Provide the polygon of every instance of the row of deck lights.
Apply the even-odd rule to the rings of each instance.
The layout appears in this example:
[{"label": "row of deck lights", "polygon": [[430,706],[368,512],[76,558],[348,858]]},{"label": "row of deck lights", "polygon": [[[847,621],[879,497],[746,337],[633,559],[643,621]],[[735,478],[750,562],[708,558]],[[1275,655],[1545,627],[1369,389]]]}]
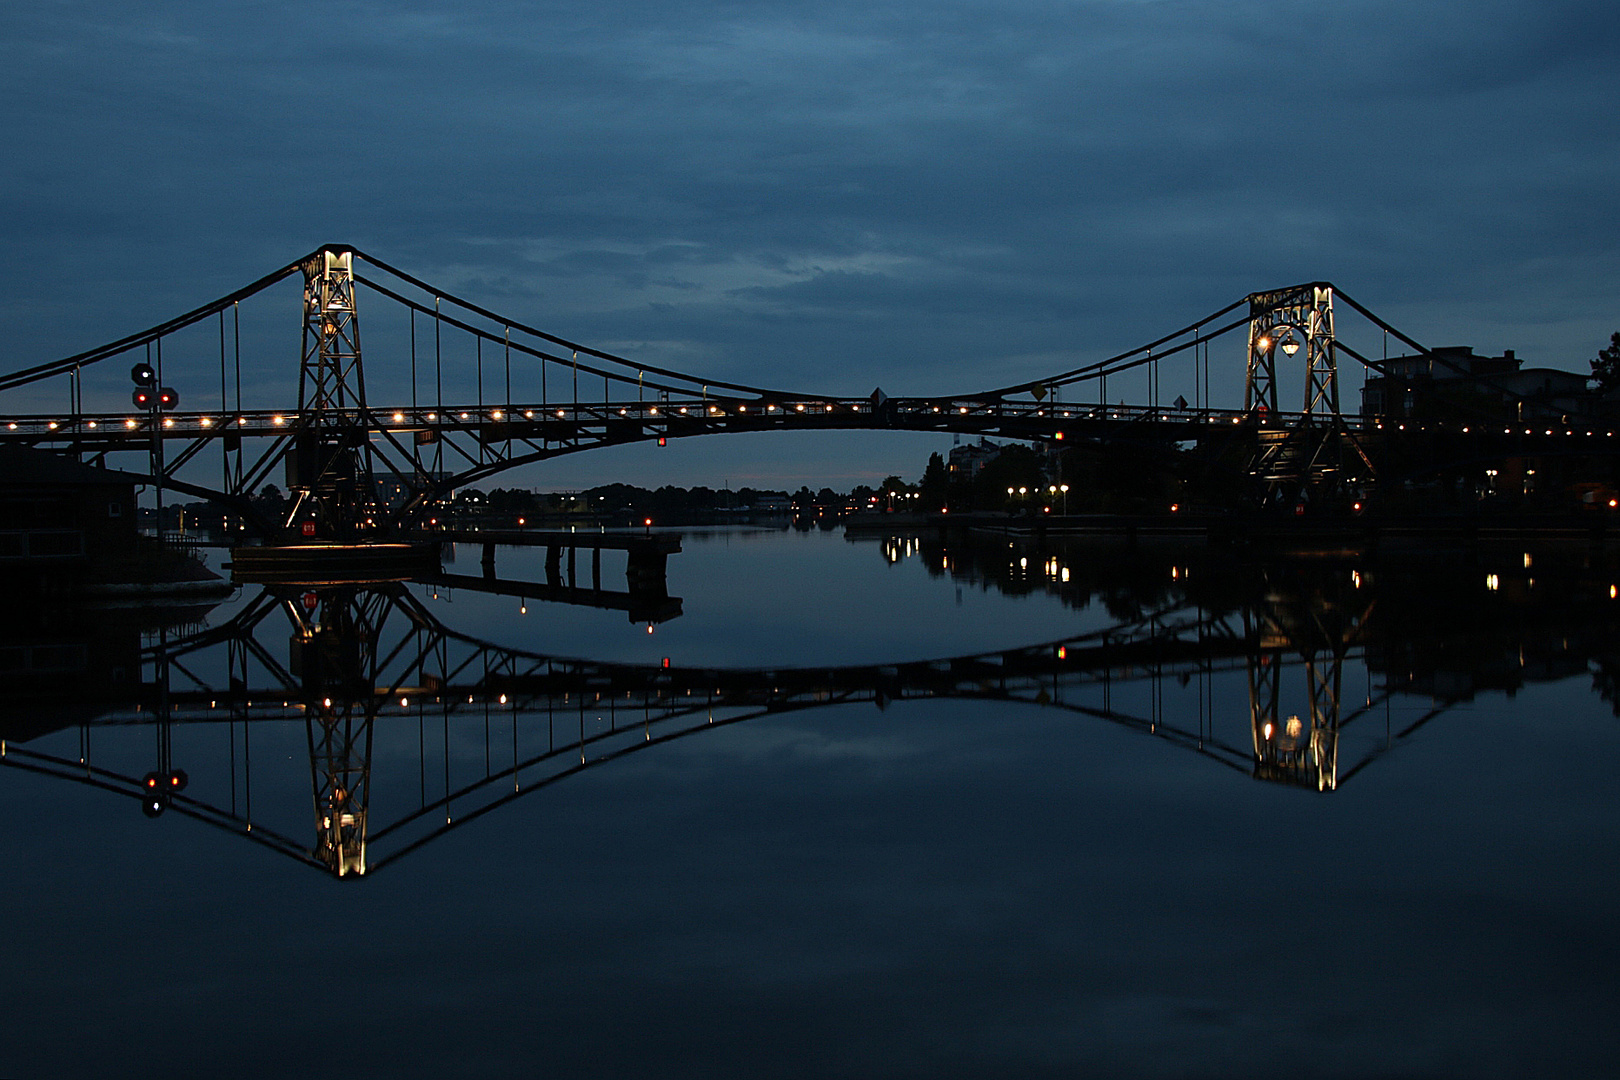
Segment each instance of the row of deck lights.
[{"label": "row of deck lights", "polygon": [[[413,422],[402,410],[391,414],[394,424]],[[490,420],[501,421],[508,418],[504,410],[493,410],[489,414]],[[197,422],[200,427],[210,428],[216,421],[209,417],[199,417]],[[726,415],[726,410],[718,405],[712,405],[707,408],[710,415]],[[277,414],[270,418],[271,425],[282,426],[287,422],[285,416]],[[778,411],[787,412],[786,408],[771,404],[763,407],[762,412],[767,413]],[[435,410],[420,418],[433,423],[438,422],[439,416]],[[126,417],[125,426],[131,429],[139,427],[139,420]],[[653,416],[660,415],[659,407],[655,405],[646,407],[646,414]],[[57,430],[62,422],[53,420],[46,423],[47,430]],[[803,413],[808,410],[804,402],[794,406],[794,412]],[[456,415],[464,421],[474,418],[470,412],[464,411]],[[689,406],[681,406],[676,411],[681,415],[689,415],[691,410]],[[534,419],[535,410],[523,410],[524,419]],[[19,422],[11,421],[7,426],[10,431],[20,430]],[[838,406],[829,403],[823,406],[825,412],[835,412]],[[749,408],[745,403],[737,406],[738,414],[746,414]],[[556,409],[556,418],[566,418],[568,410]],[[98,421],[90,420],[85,422],[88,429],[98,428]],[[238,425],[247,426],[249,421],[248,417],[237,417]],[[164,426],[173,427],[176,423],[173,418],[166,418]],[[629,408],[620,407],[618,415],[629,416]],[[959,414],[970,413],[969,407],[963,406],[958,409]],[[943,412],[940,406],[935,406],[932,410],[936,413]],[[852,411],[859,411],[859,406],[851,406]]]},{"label": "row of deck lights", "polygon": [[[1542,436],[1553,436],[1561,433],[1570,437],[1581,436],[1582,432],[1572,428],[1562,429],[1546,428],[1542,430]],[[1446,430],[1447,425],[1437,422],[1411,425],[1416,431]],[[203,415],[195,421],[200,428],[207,429],[220,421]],[[489,412],[489,418],[497,422],[507,419],[507,412],[497,409]],[[403,411],[397,411],[392,414],[394,424],[406,424],[409,419]],[[275,414],[270,417],[271,426],[283,426],[287,422],[283,414]],[[57,431],[63,426],[64,421],[50,420],[45,423],[46,430]],[[125,418],[124,428],[133,430],[140,426],[138,418]],[[726,415],[726,410],[717,404],[708,407],[709,415]],[[438,423],[439,415],[436,411],[427,413],[423,419],[431,423]],[[20,431],[21,425],[15,419],[6,424],[8,431]],[[764,413],[787,409],[773,404],[762,407]],[[100,422],[94,419],[85,421],[85,428],[96,430]],[[173,428],[178,424],[174,417],[165,417],[165,428]],[[473,413],[464,411],[456,414],[463,422],[472,419]],[[656,416],[660,414],[659,406],[646,407],[647,415]],[[1512,426],[1504,426],[1501,433],[1511,435],[1520,430]],[[1230,417],[1232,424],[1242,424],[1247,417],[1240,415]],[[1474,433],[1474,425],[1462,425],[1460,431],[1464,434]],[[681,406],[676,411],[681,415],[690,415],[690,406]],[[248,417],[237,417],[237,424],[247,427],[250,422]],[[807,411],[805,403],[794,405],[794,411],[801,413]],[[959,406],[956,411],[964,416],[972,410],[966,406]],[[535,411],[531,409],[523,412],[524,419],[534,419]],[[1523,435],[1535,436],[1536,428],[1523,428]],[[1394,425],[1397,431],[1406,432],[1409,425],[1401,423]],[[736,407],[739,414],[746,414],[749,406],[741,404]],[[556,418],[566,418],[567,410],[556,409]],[[1375,421],[1376,430],[1385,431],[1385,422]],[[620,416],[629,416],[629,409],[622,407],[617,411]],[[832,412],[838,407],[826,403],[823,411]],[[1615,431],[1605,431],[1602,437],[1615,438]],[[1597,437],[1597,431],[1584,431],[1585,437]],[[1062,418],[1072,418],[1073,413],[1065,409]],[[1214,424],[1222,422],[1219,418],[1211,417],[1207,422]],[[940,406],[933,406],[933,413],[943,412]],[[1047,415],[1043,409],[1036,416]],[[859,411],[859,406],[852,406],[853,411]]]}]

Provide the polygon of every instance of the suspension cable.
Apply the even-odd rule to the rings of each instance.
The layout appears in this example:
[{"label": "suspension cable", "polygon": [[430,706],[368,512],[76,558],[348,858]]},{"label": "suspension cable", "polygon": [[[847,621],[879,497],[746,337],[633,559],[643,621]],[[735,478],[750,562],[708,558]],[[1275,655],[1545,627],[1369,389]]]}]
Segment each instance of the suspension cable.
[{"label": "suspension cable", "polygon": [[72,371],[75,367],[87,366],[142,346],[170,333],[195,324],[218,311],[277,283],[298,270],[316,253],[312,253],[227,295],[184,314],[110,343],[61,359],[23,369],[0,376],[0,391]]}]

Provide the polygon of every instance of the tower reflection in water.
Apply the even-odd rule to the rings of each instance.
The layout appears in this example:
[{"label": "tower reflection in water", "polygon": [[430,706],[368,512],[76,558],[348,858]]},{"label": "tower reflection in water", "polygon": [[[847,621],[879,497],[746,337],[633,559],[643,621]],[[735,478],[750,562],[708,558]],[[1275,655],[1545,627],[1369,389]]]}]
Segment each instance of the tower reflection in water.
[{"label": "tower reflection in water", "polygon": [[[202,611],[181,612],[155,626],[113,617],[68,618],[0,644],[16,694],[0,719],[0,763],[129,796],[153,815],[177,814],[208,822],[339,878],[361,877],[540,787],[663,743],[754,718],[836,705],[944,698],[1022,702],[1136,730],[1260,780],[1331,792],[1472,693],[1593,670],[1600,693],[1612,685],[1613,589],[1589,555],[1538,570],[1539,583],[1508,565],[1396,574],[1333,561],[1233,564],[1218,553],[1195,562],[1047,546],[891,538],[881,542],[885,559],[921,558],[935,575],[1009,592],[1051,591],[1078,609],[1101,603],[1108,625],[1069,638],[991,652],[898,663],[809,668],[733,669],[595,662],[506,647],[448,626],[407,585],[267,586],[216,627],[201,626]],[[1426,696],[1427,710],[1397,728],[1388,705],[1396,695]],[[1247,686],[1247,723],[1233,693],[1235,679]],[[1366,689],[1346,701],[1347,666]]]}]

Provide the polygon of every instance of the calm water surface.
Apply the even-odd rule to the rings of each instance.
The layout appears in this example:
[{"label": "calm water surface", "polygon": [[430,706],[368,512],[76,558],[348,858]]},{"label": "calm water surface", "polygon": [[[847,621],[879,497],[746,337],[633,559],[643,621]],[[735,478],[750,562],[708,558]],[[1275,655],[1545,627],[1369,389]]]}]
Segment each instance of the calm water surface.
[{"label": "calm water surface", "polygon": [[[689,529],[667,575],[683,613],[652,628],[622,613],[414,584],[395,594],[241,594],[210,612],[137,639],[123,615],[78,612],[19,630],[14,641],[89,643],[97,685],[142,643],[193,642],[169,662],[168,764],[189,778],[173,805],[149,819],[132,784],[165,763],[150,704],[78,705],[60,691],[9,705],[0,798],[8,918],[0,1076],[357,1076],[1526,1076],[1602,1074],[1614,1063],[1620,817],[1616,570],[1592,551],[1459,551],[1421,558],[1247,560],[1227,551],[1148,554],[1023,541]],[[367,873],[337,879],[322,861],[311,806],[322,708],[370,732]],[[299,645],[300,625],[380,624],[377,649],[346,650],[336,633]],[[544,580],[543,552],[502,550],[501,577]],[[340,691],[375,683],[391,693],[368,727]],[[261,695],[245,723],[224,706],[233,673]],[[251,623],[242,637],[196,638],[236,616]],[[622,555],[605,554],[603,585],[622,588]],[[478,551],[463,548],[452,570],[477,575]]]}]

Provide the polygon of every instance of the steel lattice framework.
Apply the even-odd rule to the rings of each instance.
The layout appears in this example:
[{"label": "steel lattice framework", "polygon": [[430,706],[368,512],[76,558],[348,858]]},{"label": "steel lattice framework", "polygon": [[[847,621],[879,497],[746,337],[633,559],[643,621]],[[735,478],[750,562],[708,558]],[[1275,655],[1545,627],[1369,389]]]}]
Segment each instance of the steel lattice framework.
[{"label": "steel lattice framework", "polygon": [[[902,663],[795,669],[673,668],[566,658],[505,647],[447,627],[401,584],[362,587],[268,587],[222,626],[154,644],[146,652],[154,678],[137,704],[110,704],[95,727],[157,727],[165,756],[172,726],[229,722],[247,746],[250,728],[292,722],[305,727],[314,818],[312,845],[269,823],[265,812],[235,801],[237,765],[232,763],[229,809],[192,792],[208,785],[200,774],[188,791],[163,794],[162,807],[219,826],[340,878],[364,876],[492,810],[576,773],[664,743],[753,719],[839,705],[951,698],[1024,702],[1139,731],[1261,779],[1326,791],[1338,787],[1337,746],[1341,730],[1405,688],[1397,682],[1341,717],[1337,688],[1339,667],[1362,648],[1363,612],[1328,626],[1285,602],[1226,612],[1177,603],[1097,631],[1019,648]],[[398,800],[380,825],[373,820],[372,745],[375,726],[411,724],[430,716],[443,723],[448,756],[452,721],[462,724],[458,740],[482,727],[484,767],[464,782],[452,782],[446,755],[443,789],[435,795],[424,776],[421,804],[400,809]],[[1201,714],[1197,730],[1166,717],[1161,683],[1248,671],[1252,746],[1222,740]],[[0,741],[0,763],[144,798],[144,780],[98,765]],[[1309,682],[1309,731],[1288,731],[1277,713],[1280,675],[1304,661]],[[1150,713],[1140,716],[1117,703],[1120,690],[1147,687]],[[284,656],[270,645],[279,612],[291,629]],[[211,681],[209,655],[227,652],[226,677]],[[511,730],[506,762],[494,759],[504,725]],[[539,727],[519,750],[519,722],[525,719]],[[386,840],[386,853],[374,860],[368,849]]]},{"label": "steel lattice framework", "polygon": [[305,513],[321,535],[350,539],[357,535],[375,498],[369,428],[353,272],[353,251],[323,248],[302,264],[304,325],[298,400],[299,427],[288,459],[287,482],[295,497],[288,523]]},{"label": "steel lattice framework", "polygon": [[[1040,379],[973,392],[935,396],[829,396],[716,380],[638,362],[547,333],[449,293],[355,248],[330,244],[225,297],[105,346],[0,376],[0,391],[66,376],[71,386],[67,413],[0,416],[0,442],[35,446],[99,462],[109,454],[158,447],[147,467],[165,490],[217,500],[260,533],[285,536],[290,527],[312,525],[319,535],[348,538],[388,534],[419,524],[447,492],[515,467],[609,445],[743,431],[879,429],[956,432],[1054,443],[1060,439],[1148,445],[1247,442],[1251,473],[1276,499],[1345,483],[1347,461],[1364,482],[1375,474],[1363,445],[1378,421],[1343,414],[1339,399],[1337,361],[1341,353],[1380,373],[1384,365],[1348,347],[1335,336],[1334,305],[1341,302],[1441,367],[1457,365],[1398,331],[1329,283],[1315,282],[1251,295],[1139,347]],[[219,407],[158,415],[86,408],[80,387],[85,368],[136,349],[161,349],[166,337],[211,318],[219,320],[221,387]],[[243,300],[295,274],[303,277],[303,340],[297,405],[284,410],[243,408],[238,343],[235,402],[227,391],[227,322]],[[411,400],[381,407],[367,401],[357,302],[361,286],[409,312]],[[1526,426],[1456,423],[1452,435],[1513,440],[1518,448],[1610,453],[1614,435],[1578,418],[1560,425]],[[1210,407],[1210,342],[1245,328],[1248,338],[1243,409]],[[453,333],[473,344],[477,391],[473,400],[446,398],[440,338]],[[291,518],[265,522],[249,497],[282,469],[297,498]],[[1298,413],[1279,409],[1277,351],[1289,357],[1303,348],[1306,391]],[[1159,401],[1162,369],[1176,358],[1192,361],[1192,400]],[[1110,404],[1107,380],[1129,372],[1146,377],[1150,402]],[[226,466],[218,486],[198,481],[196,462],[218,449]],[[432,357],[418,357],[418,322],[431,326]],[[1512,393],[1481,378],[1480,386],[1510,401]],[[527,375],[529,390],[514,392],[514,373]],[[378,486],[386,475],[396,494],[385,499]],[[424,381],[433,389],[428,401],[417,390]]]}]

